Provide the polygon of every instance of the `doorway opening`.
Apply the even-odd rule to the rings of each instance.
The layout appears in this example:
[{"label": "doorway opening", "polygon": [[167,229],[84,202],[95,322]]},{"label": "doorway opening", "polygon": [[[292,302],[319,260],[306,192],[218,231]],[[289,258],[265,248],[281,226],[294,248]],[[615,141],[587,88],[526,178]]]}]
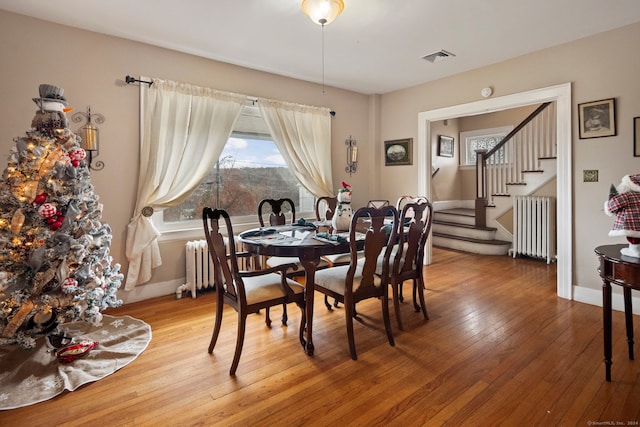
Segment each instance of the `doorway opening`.
[{"label": "doorway opening", "polygon": [[[488,113],[550,101],[556,101],[557,178],[557,252],[558,256],[557,267],[557,295],[562,298],[572,299],[572,274],[573,268],[572,239],[572,163],[571,148],[572,144],[571,99],[571,83],[559,85],[444,108],[418,113],[418,145],[417,149],[418,177],[418,194],[424,194],[431,199],[431,182],[432,148],[431,122]],[[427,263],[431,263],[431,239],[429,239],[425,254]]]}]

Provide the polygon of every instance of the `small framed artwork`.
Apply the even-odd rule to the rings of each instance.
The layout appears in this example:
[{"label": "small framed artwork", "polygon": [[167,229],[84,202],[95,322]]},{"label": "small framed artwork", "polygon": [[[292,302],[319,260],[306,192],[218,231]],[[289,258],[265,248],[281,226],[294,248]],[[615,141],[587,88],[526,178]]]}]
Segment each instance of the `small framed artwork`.
[{"label": "small framed artwork", "polygon": [[446,157],[453,157],[454,153],[454,138],[448,136],[440,135],[438,136],[437,151],[437,156]]},{"label": "small framed artwork", "polygon": [[615,104],[615,98],[608,99],[578,104],[579,138],[582,139],[604,137],[616,135]]},{"label": "small framed artwork", "polygon": [[635,117],[634,120],[634,157],[640,157],[640,117]]},{"label": "small framed artwork", "polygon": [[402,165],[412,165],[412,138],[408,138],[406,139],[384,141],[385,159],[385,166]]}]

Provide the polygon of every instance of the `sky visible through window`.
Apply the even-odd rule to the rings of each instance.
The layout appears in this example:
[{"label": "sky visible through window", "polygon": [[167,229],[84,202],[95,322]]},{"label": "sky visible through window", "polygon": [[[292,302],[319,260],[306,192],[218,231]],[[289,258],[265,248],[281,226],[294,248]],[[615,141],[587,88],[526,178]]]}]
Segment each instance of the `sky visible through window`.
[{"label": "sky visible through window", "polygon": [[[221,159],[230,157],[236,160],[232,167],[242,168],[251,167],[255,168],[260,167],[287,167],[287,166],[282,156],[276,147],[274,142],[269,140],[260,140],[230,137],[220,156]],[[231,167],[225,164],[220,167]]]},{"label": "sky visible through window", "polygon": [[182,204],[163,210],[163,222],[171,222],[198,219],[204,206],[217,207],[227,210],[231,216],[255,214],[258,202],[264,198],[291,198],[298,208],[300,204],[300,186],[272,140],[231,137],[227,142],[219,158],[219,170],[214,166],[209,174]]}]

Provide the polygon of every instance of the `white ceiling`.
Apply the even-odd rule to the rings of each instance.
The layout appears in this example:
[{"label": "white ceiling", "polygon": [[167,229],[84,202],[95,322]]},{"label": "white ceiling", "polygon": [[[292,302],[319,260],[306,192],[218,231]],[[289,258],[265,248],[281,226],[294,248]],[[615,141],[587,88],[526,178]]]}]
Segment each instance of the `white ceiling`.
[{"label": "white ceiling", "polygon": [[[367,94],[389,92],[499,62],[528,53],[640,21],[640,0],[345,0],[345,10],[334,22],[324,28],[324,84]],[[264,71],[322,84],[322,27],[313,23],[301,10],[300,0],[0,0],[1,9],[84,29],[125,38]],[[437,63],[426,62],[421,57],[441,49],[454,53],[456,57]],[[132,70],[132,74],[152,73],[153,70]]]}]

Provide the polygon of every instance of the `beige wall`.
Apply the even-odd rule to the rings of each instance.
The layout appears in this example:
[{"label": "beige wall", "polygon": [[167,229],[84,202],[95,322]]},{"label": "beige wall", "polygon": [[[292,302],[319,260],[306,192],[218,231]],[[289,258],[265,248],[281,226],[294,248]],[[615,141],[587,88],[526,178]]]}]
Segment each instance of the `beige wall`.
[{"label": "beige wall", "polygon": [[[36,97],[39,83],[53,83],[63,87],[71,105],[82,111],[87,105],[107,118],[100,129],[102,140],[100,159],[106,163],[105,170],[92,174],[92,181],[104,207],[104,218],[113,228],[112,256],[127,269],[124,253],[125,230],[134,206],[138,159],[138,89],[123,83],[124,75],[147,75],[257,96],[330,107],[338,113],[333,120],[334,187],[344,179],[354,186],[354,204],[362,204],[373,197],[394,200],[402,194],[414,194],[417,189],[416,144],[418,140],[418,112],[481,100],[480,89],[492,86],[496,97],[568,82],[572,83],[574,112],[578,103],[616,97],[618,136],[586,140],[578,140],[576,118],[573,117],[573,206],[574,241],[574,277],[575,284],[595,291],[600,288],[593,247],[618,241],[607,236],[613,220],[602,213],[602,205],[607,196],[610,183],[617,183],[624,174],[638,172],[640,161],[632,156],[633,133],[632,118],[640,115],[640,55],[634,55],[640,35],[640,24],[634,25],[437,81],[386,94],[369,96],[331,88],[323,94],[319,85],[225,64],[121,39],[74,29],[0,11],[0,54],[4,101],[0,106],[0,152],[8,153],[14,138],[28,130],[35,108],[31,98]],[[184,275],[183,244],[162,243],[163,266],[156,271],[151,285],[180,279]],[[383,140],[414,138],[414,165],[384,167]],[[359,171],[351,177],[345,174],[344,140],[351,135],[359,143]],[[582,169],[599,169],[600,183],[582,183]]]},{"label": "beige wall", "polygon": [[[602,301],[599,292],[601,283],[596,272],[597,262],[592,249],[602,244],[625,243],[624,239],[607,237],[614,220],[603,213],[602,206],[611,183],[618,183],[623,175],[640,171],[640,158],[633,157],[633,117],[640,116],[640,81],[637,77],[640,70],[640,55],[620,55],[620,52],[634,52],[640,37],[640,23],[548,49],[497,64],[403,90],[387,94],[382,97],[381,126],[383,139],[392,139],[399,136],[416,138],[418,134],[417,115],[421,112],[481,100],[480,90],[488,85],[494,88],[494,96],[507,95],[569,82],[572,84],[573,112],[572,124],[573,140],[573,228],[574,285],[580,286],[576,293],[586,293],[597,302]],[[618,135],[614,137],[580,140],[578,134],[576,111],[577,103],[616,97]],[[417,190],[416,166],[406,168],[402,177],[402,193],[411,193]],[[381,192],[391,198],[397,193],[398,179],[383,168],[381,172],[383,186]],[[582,183],[582,171],[586,169],[599,169],[599,183]]]},{"label": "beige wall", "polygon": [[[458,168],[460,152],[459,145],[459,119],[452,119],[452,120],[433,122],[431,136],[432,144],[432,169],[438,169],[437,175],[433,176],[431,197],[432,201],[437,201],[460,200],[462,188],[461,181],[461,175]],[[454,137],[454,155],[450,158],[437,155],[438,141],[440,135]]]},{"label": "beige wall", "polygon": [[[114,260],[122,265],[125,273],[128,265],[125,255],[126,227],[131,217],[136,196],[139,155],[139,91],[135,85],[125,85],[125,75],[143,75],[173,80],[250,95],[328,107],[337,112],[332,120],[333,168],[334,188],[344,179],[354,187],[354,203],[361,204],[374,197],[372,182],[376,179],[375,171],[366,165],[374,164],[377,151],[375,126],[369,126],[380,116],[375,97],[327,87],[324,94],[319,85],[226,64],[126,40],[84,31],[0,11],[0,76],[3,83],[3,101],[0,105],[0,152],[6,157],[14,145],[13,138],[24,134],[29,129],[36,107],[31,99],[37,96],[39,83],[51,83],[63,87],[71,107],[83,111],[89,104],[94,112],[104,114],[106,121],[100,126],[101,144],[100,160],[106,163],[104,170],[91,173],[94,189],[104,206],[103,218],[113,229],[112,253]],[[184,246],[183,242],[161,242],[162,266],[155,270],[151,284],[131,292],[149,296],[154,293],[148,287],[157,284],[184,280]],[[351,178],[345,173],[346,159],[344,140],[351,136],[358,141],[360,169]],[[139,298],[123,293],[125,301]]]}]

